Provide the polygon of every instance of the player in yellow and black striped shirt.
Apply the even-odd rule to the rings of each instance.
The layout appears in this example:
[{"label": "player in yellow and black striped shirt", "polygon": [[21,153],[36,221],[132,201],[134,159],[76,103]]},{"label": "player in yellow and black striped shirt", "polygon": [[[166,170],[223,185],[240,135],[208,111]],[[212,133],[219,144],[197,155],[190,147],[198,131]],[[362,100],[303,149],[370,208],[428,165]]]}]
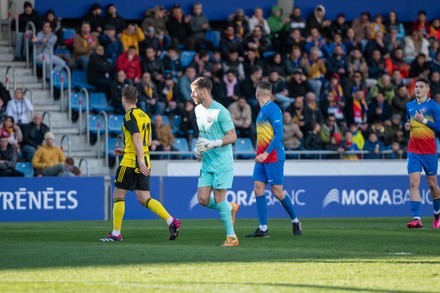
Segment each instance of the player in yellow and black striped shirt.
[{"label": "player in yellow and black striped shirt", "polygon": [[127,86],[122,93],[122,103],[126,112],[124,119],[122,128],[124,137],[124,148],[117,148],[112,152],[118,156],[123,155],[123,158],[117,171],[115,181],[113,212],[113,231],[106,237],[99,240],[104,241],[121,241],[122,237],[120,232],[125,209],[125,197],[128,190],[135,190],[138,201],[167,222],[170,231],[169,240],[173,240],[177,238],[181,220],[171,217],[161,203],[150,196],[150,167],[149,147],[151,140],[151,121],[148,115],[136,107],[138,96],[136,88],[132,86]]}]

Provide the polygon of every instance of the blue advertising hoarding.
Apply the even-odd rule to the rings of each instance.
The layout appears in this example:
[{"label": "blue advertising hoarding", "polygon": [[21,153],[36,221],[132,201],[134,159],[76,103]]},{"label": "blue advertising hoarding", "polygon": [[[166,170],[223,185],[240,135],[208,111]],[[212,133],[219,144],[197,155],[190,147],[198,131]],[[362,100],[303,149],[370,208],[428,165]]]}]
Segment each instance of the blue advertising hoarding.
[{"label": "blue advertising hoarding", "polygon": [[[291,197],[299,217],[306,218],[339,217],[410,217],[409,194],[409,182],[407,176],[318,176],[294,177],[285,177],[284,191]],[[183,219],[218,218],[218,211],[199,206],[197,199],[197,177],[164,177],[163,182],[163,202],[165,207],[174,215]],[[236,202],[241,205],[237,218],[257,218],[255,196],[253,192],[253,183],[251,177],[235,177],[233,187],[227,192],[226,197],[229,202]],[[268,216],[272,218],[286,218],[287,215],[279,201],[275,199],[270,191],[266,189],[266,195],[268,203]],[[432,215],[432,202],[429,189],[423,176],[421,185],[422,207],[422,216]]]},{"label": "blue advertising hoarding", "polygon": [[44,177],[42,178],[4,178],[0,179],[0,222],[48,221],[73,220],[100,220],[104,219],[105,204],[104,203],[104,177]]}]

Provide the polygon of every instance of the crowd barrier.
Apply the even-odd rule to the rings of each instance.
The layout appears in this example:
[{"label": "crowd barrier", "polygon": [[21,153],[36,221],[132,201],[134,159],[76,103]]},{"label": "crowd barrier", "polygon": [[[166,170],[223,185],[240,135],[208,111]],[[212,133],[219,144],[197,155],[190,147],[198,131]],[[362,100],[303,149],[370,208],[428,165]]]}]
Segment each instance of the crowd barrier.
[{"label": "crowd barrier", "polygon": [[[389,176],[286,176],[284,186],[285,192],[292,200],[300,218],[317,218],[384,217],[410,217],[408,177],[403,175]],[[31,178],[17,179],[13,178],[3,179],[0,190],[0,222],[47,221],[78,220],[102,220],[106,218],[106,211],[111,211],[112,201],[109,194],[105,192],[104,177],[77,177],[75,178]],[[161,201],[171,214],[182,219],[218,219],[218,211],[201,207],[197,200],[197,177],[151,177],[151,195]],[[232,187],[225,196],[229,202],[236,202],[240,204],[239,218],[257,218],[252,178],[248,176],[236,176]],[[126,199],[126,210],[125,219],[157,219],[157,217],[138,203],[134,194],[130,192]],[[269,190],[265,190],[268,203],[268,214],[270,218],[287,218],[287,214]],[[423,177],[421,188],[422,204],[422,216],[432,216],[432,202],[429,189]]]}]

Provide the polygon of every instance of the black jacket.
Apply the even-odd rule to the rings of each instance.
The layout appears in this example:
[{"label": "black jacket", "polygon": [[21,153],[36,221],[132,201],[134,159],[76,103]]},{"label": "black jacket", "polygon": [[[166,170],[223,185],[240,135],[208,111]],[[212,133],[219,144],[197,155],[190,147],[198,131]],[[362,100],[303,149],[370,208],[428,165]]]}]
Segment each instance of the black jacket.
[{"label": "black jacket", "polygon": [[[33,22],[36,28],[36,32],[40,32],[42,25],[40,16],[36,10],[33,10],[31,14],[21,13],[19,16],[19,32],[25,32],[26,25],[29,21]],[[16,23],[14,19],[11,24],[11,28],[16,31]]]},{"label": "black jacket", "polygon": [[48,126],[46,124],[42,123],[40,127],[41,130],[40,137],[37,137],[37,128],[34,122],[30,122],[30,123],[23,125],[21,128],[23,136],[22,146],[26,146],[27,145],[32,146],[36,148],[41,145],[44,139],[44,135],[50,130]]},{"label": "black jacket", "polygon": [[88,81],[90,84],[95,84],[93,83],[98,82],[103,79],[110,80],[113,78],[113,73],[115,72],[115,68],[113,64],[109,63],[104,55],[101,56],[94,53],[90,55],[90,57],[88,69],[87,71]]}]

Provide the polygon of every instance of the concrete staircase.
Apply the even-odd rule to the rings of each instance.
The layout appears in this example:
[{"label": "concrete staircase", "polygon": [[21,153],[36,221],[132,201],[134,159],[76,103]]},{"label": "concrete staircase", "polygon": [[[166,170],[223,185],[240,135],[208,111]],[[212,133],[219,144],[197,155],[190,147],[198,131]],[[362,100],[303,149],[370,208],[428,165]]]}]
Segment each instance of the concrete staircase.
[{"label": "concrete staircase", "polygon": [[[32,74],[32,64],[28,70],[24,62],[14,62],[14,47],[10,48],[7,39],[7,34],[4,33],[5,28],[3,26],[3,37],[0,41],[0,81],[5,83],[6,77],[6,70],[8,66],[14,65],[16,69],[16,87],[31,90],[25,95],[29,98],[31,98],[34,106],[34,111],[51,113],[45,116],[44,123],[49,124],[49,115],[51,119],[51,126],[56,138],[56,142],[59,146],[63,135],[67,135],[69,138],[64,140],[63,146],[66,156],[68,155],[68,139],[70,139],[71,155],[75,160],[76,166],[81,159],[86,159],[88,164],[88,172],[89,176],[104,176],[113,174],[112,170],[104,166],[104,159],[101,151],[101,158],[97,159],[98,150],[96,145],[92,146],[87,143],[85,130],[86,120],[85,113],[83,113],[83,128],[80,133],[78,122],[72,123],[69,119],[66,109],[61,110],[61,101],[55,101],[50,95],[49,82],[46,85],[48,89],[44,90],[42,81]],[[9,78],[9,87],[11,91],[11,98],[14,94],[13,89],[14,84],[12,71],[10,71]],[[101,150],[104,151],[104,135],[101,138]],[[85,164],[81,166],[82,174],[86,175],[86,169]],[[64,95],[66,102],[63,104],[67,105],[67,90]],[[32,98],[29,96],[32,91]]]}]

